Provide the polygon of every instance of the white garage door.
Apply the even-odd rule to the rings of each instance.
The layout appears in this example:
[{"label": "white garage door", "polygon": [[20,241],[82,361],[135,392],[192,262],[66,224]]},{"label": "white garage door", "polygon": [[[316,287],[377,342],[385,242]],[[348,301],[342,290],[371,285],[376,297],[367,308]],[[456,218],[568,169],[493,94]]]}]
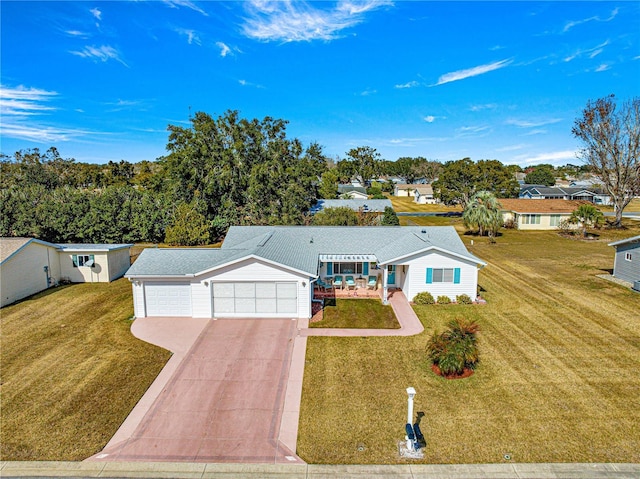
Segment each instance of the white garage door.
[{"label": "white garage door", "polygon": [[271,317],[297,317],[298,312],[297,297],[297,283],[256,282],[258,283],[213,283],[213,294],[214,316],[219,317],[229,316],[246,317],[256,316]]},{"label": "white garage door", "polygon": [[147,316],[185,316],[189,317],[192,315],[191,300],[191,288],[189,283],[145,283],[146,311]]}]

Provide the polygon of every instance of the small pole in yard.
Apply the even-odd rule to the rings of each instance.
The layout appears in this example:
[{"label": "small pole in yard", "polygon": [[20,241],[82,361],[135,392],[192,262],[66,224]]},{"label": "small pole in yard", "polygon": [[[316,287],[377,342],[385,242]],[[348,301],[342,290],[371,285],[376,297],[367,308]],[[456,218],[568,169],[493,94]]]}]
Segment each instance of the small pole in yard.
[{"label": "small pole in yard", "polygon": [[[407,423],[407,428],[410,428],[413,422],[413,400],[415,396],[416,392],[413,387],[409,387],[406,389],[408,396],[408,405],[407,420],[406,425]],[[406,437],[407,444],[407,448],[410,452],[414,450],[414,438],[410,438],[408,434]]]}]

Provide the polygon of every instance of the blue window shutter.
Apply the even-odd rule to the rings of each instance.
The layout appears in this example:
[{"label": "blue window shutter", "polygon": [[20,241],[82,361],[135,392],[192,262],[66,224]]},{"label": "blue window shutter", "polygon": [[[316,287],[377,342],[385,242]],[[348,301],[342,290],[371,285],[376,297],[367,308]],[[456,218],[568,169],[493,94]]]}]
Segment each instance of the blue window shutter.
[{"label": "blue window shutter", "polygon": [[327,275],[331,276],[332,274],[333,276],[333,263],[331,262],[327,262]]},{"label": "blue window shutter", "polygon": [[427,268],[426,273],[426,283],[428,284],[432,284],[433,282],[433,269],[431,268]]},{"label": "blue window shutter", "polygon": [[460,282],[460,268],[455,268],[454,271],[454,284],[459,284]]},{"label": "blue window shutter", "polygon": [[76,254],[72,255],[72,259],[73,267],[78,267],[78,259]]},{"label": "blue window shutter", "polygon": [[364,262],[363,267],[363,275],[368,275],[369,273],[369,264],[368,262]]}]

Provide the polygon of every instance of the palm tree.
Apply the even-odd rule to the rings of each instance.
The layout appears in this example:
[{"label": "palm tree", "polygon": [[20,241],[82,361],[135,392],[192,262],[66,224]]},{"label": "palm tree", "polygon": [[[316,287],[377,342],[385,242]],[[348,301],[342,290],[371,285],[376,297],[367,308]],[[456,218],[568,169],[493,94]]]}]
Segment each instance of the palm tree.
[{"label": "palm tree", "polygon": [[464,211],[462,216],[465,227],[470,228],[478,227],[478,233],[482,236],[486,231],[491,238],[498,231],[502,224],[502,216],[500,210],[501,206],[497,199],[491,192],[485,191],[480,191],[473,196]]},{"label": "palm tree", "polygon": [[573,211],[569,219],[570,223],[582,225],[583,237],[587,237],[587,226],[599,226],[604,220],[604,214],[594,206],[589,204],[583,204]]}]

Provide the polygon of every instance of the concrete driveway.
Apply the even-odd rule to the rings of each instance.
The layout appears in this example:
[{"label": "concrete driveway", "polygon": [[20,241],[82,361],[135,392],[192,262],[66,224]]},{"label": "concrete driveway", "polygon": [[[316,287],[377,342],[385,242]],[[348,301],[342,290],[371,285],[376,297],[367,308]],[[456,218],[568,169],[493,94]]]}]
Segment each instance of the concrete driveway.
[{"label": "concrete driveway", "polygon": [[[177,352],[163,372],[168,378],[159,377],[154,385],[162,390],[149,392],[153,400],[146,404],[143,398],[132,414],[104,450],[90,459],[113,461],[158,461],[288,463],[302,461],[281,440],[281,428],[286,429],[286,414],[295,419],[294,429],[297,433],[297,411],[285,411],[285,397],[290,394],[299,399],[304,361],[304,343],[301,358],[295,368],[300,377],[287,392],[291,362],[297,330],[297,322],[292,320],[268,319],[228,319],[199,321],[182,318],[145,318],[145,323],[166,337],[156,342],[173,342]],[[193,347],[181,353],[179,345],[190,341]],[[177,341],[178,330],[183,338]],[[185,329],[180,329],[181,321]]]}]

